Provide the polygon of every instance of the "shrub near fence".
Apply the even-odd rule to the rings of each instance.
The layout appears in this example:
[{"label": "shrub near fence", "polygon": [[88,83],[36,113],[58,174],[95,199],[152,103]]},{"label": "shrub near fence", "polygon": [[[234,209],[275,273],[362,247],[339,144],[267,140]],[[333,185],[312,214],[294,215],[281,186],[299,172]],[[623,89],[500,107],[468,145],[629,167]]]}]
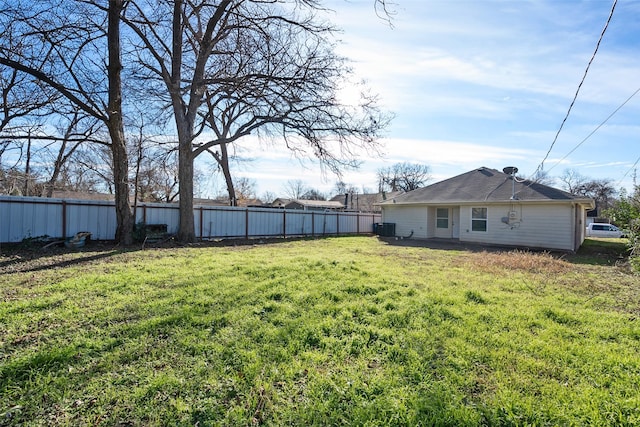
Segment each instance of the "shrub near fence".
[{"label": "shrub near fence", "polygon": [[[381,222],[380,214],[347,212],[324,212],[262,208],[246,208],[215,206],[195,206],[194,217],[196,236],[200,239],[309,236],[351,234],[364,234],[372,232],[374,223]],[[32,197],[0,196],[0,243],[19,242],[26,238],[46,236],[57,238],[66,238],[78,232],[90,232],[92,239],[111,240],[115,238],[116,225],[115,206],[113,202],[102,201],[54,199]],[[174,204],[143,203],[137,206],[135,214],[136,223],[155,224],[166,224],[168,233],[177,233],[179,217],[178,205]]]}]

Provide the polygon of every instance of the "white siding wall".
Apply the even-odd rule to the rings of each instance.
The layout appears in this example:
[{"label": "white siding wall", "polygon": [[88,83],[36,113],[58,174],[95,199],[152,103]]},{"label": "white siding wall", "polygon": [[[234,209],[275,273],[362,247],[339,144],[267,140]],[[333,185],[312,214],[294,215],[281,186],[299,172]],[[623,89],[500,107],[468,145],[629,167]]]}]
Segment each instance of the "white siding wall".
[{"label": "white siding wall", "polygon": [[436,222],[437,208],[435,207],[431,207],[427,208],[427,216],[426,220],[427,228],[427,238],[431,238],[435,237],[436,227]]},{"label": "white siding wall", "polygon": [[[567,204],[541,204],[535,205],[516,203],[517,204],[487,205],[460,206],[460,241],[544,248],[567,250],[573,250],[574,226],[574,208]],[[487,232],[472,232],[471,227],[471,207],[488,207],[488,221]],[[508,216],[511,210],[516,211],[518,218],[508,224],[503,223],[501,219]]]},{"label": "white siding wall", "polygon": [[382,218],[383,222],[396,224],[395,228],[397,236],[409,236],[413,230],[413,237],[418,238],[423,238],[432,237],[428,235],[427,207],[402,206],[394,205],[383,205]]}]

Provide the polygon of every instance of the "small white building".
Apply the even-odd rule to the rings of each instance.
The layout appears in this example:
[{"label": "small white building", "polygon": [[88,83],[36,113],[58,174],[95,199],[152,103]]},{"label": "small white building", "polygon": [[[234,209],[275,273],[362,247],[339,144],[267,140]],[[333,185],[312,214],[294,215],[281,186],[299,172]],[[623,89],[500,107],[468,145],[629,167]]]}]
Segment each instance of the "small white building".
[{"label": "small white building", "polygon": [[484,244],[575,251],[580,247],[585,237],[586,211],[595,207],[593,199],[578,197],[556,188],[526,180],[516,179],[513,175],[485,167],[477,169],[431,185],[403,194],[381,203],[383,223],[395,223],[396,236],[428,239],[433,238],[447,239]]},{"label": "small white building", "polygon": [[284,205],[284,209],[296,209],[308,211],[318,211],[322,212],[331,211],[339,211],[343,210],[344,206],[339,202],[333,201],[315,200],[293,199]]}]

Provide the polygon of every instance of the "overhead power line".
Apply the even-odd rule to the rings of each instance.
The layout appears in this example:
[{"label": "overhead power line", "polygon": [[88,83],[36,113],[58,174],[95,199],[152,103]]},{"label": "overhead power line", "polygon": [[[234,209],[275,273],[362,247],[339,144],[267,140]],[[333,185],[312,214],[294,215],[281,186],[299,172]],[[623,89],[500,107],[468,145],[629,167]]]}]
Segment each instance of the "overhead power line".
[{"label": "overhead power line", "polygon": [[[617,185],[619,187],[621,186],[622,182],[626,177],[636,166],[640,161],[640,157],[637,158],[635,162],[623,176],[620,180]],[[635,183],[635,178],[634,180],[634,185]]]},{"label": "overhead power line", "polygon": [[612,18],[617,2],[617,0],[614,0],[610,13],[596,45],[595,49],[588,63],[569,108],[551,144],[549,149],[541,162],[531,177],[535,176],[544,169],[544,164],[551,152],[569,116],[577,98],[581,88],[585,80],[591,65],[594,60],[599,48],[601,42]]},{"label": "overhead power line", "polygon": [[588,139],[596,132],[624,106],[637,94],[640,92],[640,88],[639,88],[630,96],[619,106],[603,121],[591,132],[580,142],[570,151],[550,168],[547,170],[549,171],[553,169],[570,155],[584,143]]}]

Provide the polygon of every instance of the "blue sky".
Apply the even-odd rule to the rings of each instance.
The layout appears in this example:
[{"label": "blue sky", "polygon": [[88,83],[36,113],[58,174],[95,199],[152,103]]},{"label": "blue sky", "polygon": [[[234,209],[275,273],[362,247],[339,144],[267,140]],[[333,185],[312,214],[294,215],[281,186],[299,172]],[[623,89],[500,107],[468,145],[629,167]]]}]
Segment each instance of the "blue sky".
[{"label": "blue sky", "polygon": [[[329,12],[326,17],[343,29],[339,52],[351,59],[357,76],[366,80],[373,91],[378,93],[385,108],[396,115],[384,138],[383,158],[361,152],[362,167],[358,170],[345,172],[344,181],[358,187],[376,188],[376,170],[398,162],[419,162],[430,166],[434,182],[483,166],[500,169],[506,166],[517,166],[524,177],[534,172],[548,151],[573,98],[612,7],[612,1],[535,0],[531,1],[441,0],[396,0],[393,28],[375,15],[372,0],[332,0],[327,3],[335,12]],[[634,163],[640,158],[640,93],[632,97],[622,108],[591,136],[598,126],[640,88],[640,1],[619,0],[611,22],[565,126],[544,164],[544,169],[550,176],[560,176],[565,169],[573,169],[590,178],[610,178],[616,187],[631,188]],[[267,149],[251,139],[241,142],[238,154],[255,160],[235,167],[236,175],[256,180],[258,196],[267,191],[280,195],[286,180],[301,180],[311,187],[329,193],[336,180],[333,175],[324,174],[314,162],[301,162],[275,144]]]}]

